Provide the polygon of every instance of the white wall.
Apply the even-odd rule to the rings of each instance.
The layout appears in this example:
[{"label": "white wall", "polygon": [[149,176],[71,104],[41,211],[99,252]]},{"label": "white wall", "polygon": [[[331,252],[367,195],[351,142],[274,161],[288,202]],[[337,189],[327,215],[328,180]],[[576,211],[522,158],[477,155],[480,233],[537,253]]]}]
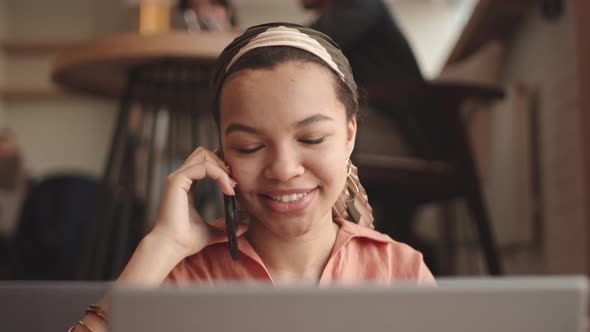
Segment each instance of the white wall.
[{"label": "white wall", "polygon": [[243,1],[239,2],[236,6],[236,10],[239,15],[238,17],[240,26],[245,27],[272,21],[282,21],[303,24],[307,23],[313,18],[314,14],[308,11],[303,11],[298,5],[298,1],[294,0],[282,3],[280,2],[265,4],[254,4]]},{"label": "white wall", "polygon": [[477,0],[437,1],[395,0],[389,0],[390,7],[404,33],[408,39],[414,51],[423,74],[427,78],[433,78],[437,76],[445,63],[450,52],[477,3]]},{"label": "white wall", "polygon": [[[114,102],[84,97],[66,97],[62,98],[33,99],[19,98],[2,101],[4,107],[3,122],[14,131],[28,170],[34,176],[41,176],[50,173],[73,171],[99,175],[102,170],[111,134],[116,106]],[[104,2],[92,0],[56,0],[49,2],[29,0],[5,0],[0,2],[3,6],[5,19],[1,20],[5,29],[4,39],[11,41],[66,41],[87,39],[113,27],[120,27],[120,23],[113,23],[117,17],[130,12],[115,2]],[[5,54],[4,84],[14,87],[44,88],[50,85],[49,76],[54,54]]]},{"label": "white wall", "polygon": [[80,0],[76,1],[62,0],[43,1],[31,0],[4,0],[6,13],[6,33],[9,38],[18,38],[19,40],[62,39],[74,39],[85,38],[92,34],[94,21],[90,19],[93,13],[93,0]]},{"label": "white wall", "polygon": [[70,171],[95,175],[101,174],[104,165],[115,117],[115,105],[109,101],[88,99],[78,97],[64,100],[28,101],[12,101],[6,102],[6,121],[16,134],[19,146],[22,151],[27,168],[35,177],[53,173],[68,172]]}]

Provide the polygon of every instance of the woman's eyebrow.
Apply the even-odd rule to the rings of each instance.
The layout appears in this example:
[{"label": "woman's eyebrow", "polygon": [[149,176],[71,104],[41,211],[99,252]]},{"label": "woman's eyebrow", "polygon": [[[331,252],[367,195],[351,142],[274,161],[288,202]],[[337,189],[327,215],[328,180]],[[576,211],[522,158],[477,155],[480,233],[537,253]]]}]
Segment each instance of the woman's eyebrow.
[{"label": "woman's eyebrow", "polygon": [[[298,128],[308,126],[314,123],[322,121],[334,121],[331,117],[321,114],[315,114],[304,119],[296,122],[292,127]],[[258,134],[259,130],[256,128],[247,125],[236,123],[232,123],[226,128],[225,133],[225,137],[234,132],[240,131],[249,133]]]},{"label": "woman's eyebrow", "polygon": [[294,127],[298,128],[308,126],[314,123],[322,121],[332,121],[334,120],[330,117],[322,114],[316,114],[299,121],[295,123]]},{"label": "woman's eyebrow", "polygon": [[249,133],[253,133],[255,134],[259,132],[256,128],[249,126],[241,124],[236,123],[232,123],[227,127],[225,131],[225,135],[227,136],[233,132],[240,131],[246,132]]}]

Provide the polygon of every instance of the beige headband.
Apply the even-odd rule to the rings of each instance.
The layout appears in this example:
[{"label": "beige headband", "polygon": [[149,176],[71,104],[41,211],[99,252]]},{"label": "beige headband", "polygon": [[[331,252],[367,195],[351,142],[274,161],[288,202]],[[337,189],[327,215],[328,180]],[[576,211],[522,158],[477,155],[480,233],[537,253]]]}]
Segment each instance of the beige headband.
[{"label": "beige headband", "polygon": [[341,79],[345,82],[345,77],[326,49],[316,40],[308,35],[301,32],[297,29],[283,26],[270,28],[254,38],[237,53],[226,67],[226,73],[240,57],[252,50],[258,48],[272,46],[288,46],[301,49],[315,55],[321,59],[338,74]]}]

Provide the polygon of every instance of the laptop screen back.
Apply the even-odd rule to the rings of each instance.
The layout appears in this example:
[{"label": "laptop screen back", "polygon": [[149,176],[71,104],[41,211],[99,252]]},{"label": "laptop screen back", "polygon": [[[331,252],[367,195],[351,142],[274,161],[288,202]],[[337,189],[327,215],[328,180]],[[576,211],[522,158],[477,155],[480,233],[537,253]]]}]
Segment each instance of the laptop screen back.
[{"label": "laptop screen back", "polygon": [[548,278],[540,279],[518,278],[440,281],[438,287],[418,287],[410,285],[402,285],[391,287],[362,286],[349,288],[325,288],[301,287],[279,288],[231,285],[214,288],[201,288],[115,289],[112,298],[112,332],[138,330],[150,332],[163,331],[223,331],[250,332],[279,331],[286,332],[319,331],[357,332],[406,331],[424,332],[439,331],[541,332],[545,331],[578,332],[582,330],[585,313],[588,284],[584,277],[576,278]]}]

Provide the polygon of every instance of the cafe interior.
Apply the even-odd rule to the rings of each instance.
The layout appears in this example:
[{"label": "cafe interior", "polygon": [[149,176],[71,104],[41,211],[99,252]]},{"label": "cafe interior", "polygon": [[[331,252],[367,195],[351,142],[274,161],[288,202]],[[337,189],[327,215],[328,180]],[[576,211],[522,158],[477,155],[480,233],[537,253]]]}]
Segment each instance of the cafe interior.
[{"label": "cafe interior", "polygon": [[[590,56],[590,2],[583,0],[382,0],[414,56],[420,74],[411,78],[396,78],[397,72],[385,73],[392,80],[379,80],[376,85],[358,81],[363,105],[391,105],[384,111],[369,111],[359,118],[359,137],[351,158],[368,199],[370,217],[357,220],[421,251],[435,279],[586,275],[590,273],[590,145]],[[214,150],[220,141],[210,111],[209,84],[213,66],[220,52],[248,27],[267,22],[290,22],[308,26],[322,13],[296,0],[177,1],[173,0],[0,0],[0,285],[42,282],[105,283],[116,280],[141,240],[154,225],[165,180],[198,145]],[[195,205],[206,221],[224,216],[223,196],[214,181],[204,181],[195,188]],[[198,2],[224,3],[228,21],[198,13]],[[364,24],[352,18],[342,30],[352,34]],[[342,45],[343,51],[363,52],[363,44]],[[400,117],[391,118],[396,106],[401,104]],[[354,207],[346,211],[354,220]]]}]

